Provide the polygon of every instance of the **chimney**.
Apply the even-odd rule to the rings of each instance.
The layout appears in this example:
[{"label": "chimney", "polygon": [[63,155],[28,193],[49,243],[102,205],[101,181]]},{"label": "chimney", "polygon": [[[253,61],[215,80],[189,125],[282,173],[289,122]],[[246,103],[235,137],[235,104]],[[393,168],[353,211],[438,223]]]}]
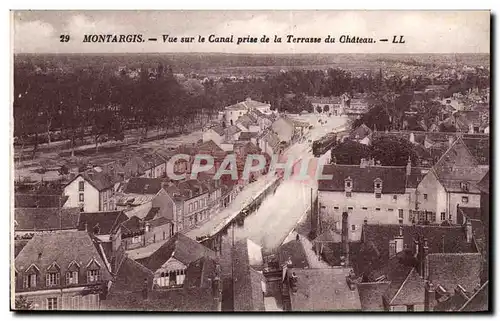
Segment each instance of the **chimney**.
[{"label": "chimney", "polygon": [[467,219],[467,221],[465,227],[466,233],[466,237],[467,243],[471,243],[472,241],[472,227],[470,219]]},{"label": "chimney", "polygon": [[409,155],[408,158],[408,159],[406,167],[406,174],[408,177],[411,173],[411,159]]},{"label": "chimney", "polygon": [[423,246],[421,258],[420,262],[421,266],[421,277],[424,279],[426,279],[428,275],[426,264],[427,257],[429,250],[428,246],[428,242],[427,238],[424,238],[423,242]]},{"label": "chimney", "polygon": [[148,299],[148,282],[147,278],[145,278],[143,283],[142,294],[144,300]]},{"label": "chimney", "polygon": [[436,294],[434,289],[434,285],[429,281],[425,281],[425,286],[424,307],[425,311],[434,311],[434,309],[436,302]]},{"label": "chimney", "polygon": [[341,236],[342,242],[342,250],[345,262],[345,266],[349,266],[349,237],[348,232],[349,234],[348,219],[348,214],[347,212],[343,212],[342,217],[342,232]]},{"label": "chimney", "polygon": [[395,253],[399,253],[403,251],[403,246],[404,242],[403,235],[403,227],[401,226],[399,226],[399,235],[398,235],[394,238],[395,246]]},{"label": "chimney", "polygon": [[361,158],[360,163],[360,168],[366,168],[366,164],[367,166],[365,159],[363,158]]}]

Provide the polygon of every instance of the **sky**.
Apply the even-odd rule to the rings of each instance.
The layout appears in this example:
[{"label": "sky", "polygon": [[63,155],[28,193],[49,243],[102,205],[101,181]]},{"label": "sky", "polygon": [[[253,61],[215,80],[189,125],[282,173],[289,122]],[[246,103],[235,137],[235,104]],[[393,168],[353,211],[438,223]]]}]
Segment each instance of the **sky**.
[{"label": "sky", "polygon": [[[206,11],[12,11],[13,52],[18,53],[119,53],[148,52],[212,52],[235,53],[489,53],[490,43],[490,11],[288,11]],[[178,37],[193,37],[215,35],[220,38],[234,35],[234,39],[248,36],[260,38],[264,35],[270,37],[270,43],[245,44],[227,43],[163,43],[162,34]],[[85,34],[142,34],[145,39],[153,37],[159,38],[157,42],[127,43],[82,43]],[[341,35],[373,38],[378,42],[371,44],[357,44],[337,43]],[[286,43],[286,34],[298,37],[321,37],[323,42],[314,44],[302,44]],[[405,44],[394,44],[390,41],[396,35],[404,35]],[[330,35],[336,38],[336,43],[324,43],[323,39]],[[70,35],[70,42],[60,42],[60,35]],[[283,43],[273,43],[274,34],[283,38]],[[390,42],[377,41],[386,37]]]}]

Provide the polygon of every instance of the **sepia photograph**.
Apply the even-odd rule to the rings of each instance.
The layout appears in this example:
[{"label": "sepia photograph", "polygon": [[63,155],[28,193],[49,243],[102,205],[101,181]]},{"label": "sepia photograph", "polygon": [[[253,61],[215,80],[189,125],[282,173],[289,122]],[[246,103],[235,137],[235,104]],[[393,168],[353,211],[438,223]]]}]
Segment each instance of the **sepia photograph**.
[{"label": "sepia photograph", "polygon": [[487,10],[397,11],[259,10],[11,10],[10,159],[10,310],[16,312],[62,311],[151,312],[409,312],[492,312],[489,283],[492,273],[490,246],[490,156],[491,12]]}]

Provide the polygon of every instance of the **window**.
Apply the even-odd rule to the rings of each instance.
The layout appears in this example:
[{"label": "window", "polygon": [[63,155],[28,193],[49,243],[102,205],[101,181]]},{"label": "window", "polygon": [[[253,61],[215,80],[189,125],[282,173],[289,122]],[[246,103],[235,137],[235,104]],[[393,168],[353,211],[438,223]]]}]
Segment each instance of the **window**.
[{"label": "window", "polygon": [[392,208],[388,208],[388,211],[393,212],[395,210]]},{"label": "window", "polygon": [[365,207],[362,207],[363,210],[367,210],[369,208]]},{"label": "window", "polygon": [[379,208],[374,209],[377,211],[378,211],[382,210]]},{"label": "window", "polygon": [[356,230],[356,225],[351,225],[351,230],[354,231]]},{"label": "window", "polygon": [[163,231],[163,240],[167,239],[166,238],[166,233],[167,232]]},{"label": "window", "polygon": [[339,207],[337,206],[334,207],[335,210],[339,210]]},{"label": "window", "polygon": [[424,200],[428,200],[428,194],[423,194],[423,196]]},{"label": "window", "polygon": [[76,271],[72,271],[74,272],[67,272],[66,275],[66,284],[78,284],[78,272]]},{"label": "window", "polygon": [[47,273],[46,278],[46,287],[55,286],[59,285],[59,277],[60,279],[59,273]]},{"label": "window", "polygon": [[462,199],[462,203],[468,203],[469,201],[469,197],[467,196],[463,196]]},{"label": "window", "polygon": [[351,197],[352,196],[351,192],[346,192],[346,197]]},{"label": "window", "polygon": [[188,212],[189,214],[192,210],[192,204],[189,204],[188,207]]},{"label": "window", "polygon": [[441,221],[447,220],[446,219],[446,213],[445,212],[441,212]]},{"label": "window", "polygon": [[79,202],[84,202],[84,194],[83,193],[79,193]]},{"label": "window", "polygon": [[90,283],[98,282],[100,279],[100,272],[98,269],[94,269],[92,270],[88,270],[87,273],[87,282]]},{"label": "window", "polygon": [[103,211],[107,211],[107,204],[103,204]]},{"label": "window", "polygon": [[77,190],[81,191],[84,191],[84,187],[85,183],[84,181],[80,181],[79,184],[79,189]]},{"label": "window", "polygon": [[52,297],[54,298],[47,298],[47,310],[56,310],[58,305],[58,298],[56,297]]},{"label": "window", "polygon": [[375,197],[377,198],[381,198],[381,193],[375,193]]},{"label": "window", "polygon": [[348,207],[347,209],[351,211],[353,210],[353,207]]},{"label": "window", "polygon": [[24,276],[24,288],[35,288],[37,285],[37,275],[35,274],[29,274]]},{"label": "window", "polygon": [[379,189],[381,188],[381,184],[380,183],[376,183],[375,186],[378,190]]},{"label": "window", "polygon": [[351,182],[350,181],[346,181],[346,187],[350,188],[351,186]]},{"label": "window", "polygon": [[140,235],[138,236],[134,236],[132,239],[132,244],[136,244],[141,242],[141,237]]},{"label": "window", "polygon": [[398,210],[399,214],[398,212],[399,219],[403,219],[404,217],[404,210],[402,209],[400,209]]},{"label": "window", "polygon": [[397,195],[393,195],[393,199],[392,197],[393,202],[396,202],[397,200]]}]

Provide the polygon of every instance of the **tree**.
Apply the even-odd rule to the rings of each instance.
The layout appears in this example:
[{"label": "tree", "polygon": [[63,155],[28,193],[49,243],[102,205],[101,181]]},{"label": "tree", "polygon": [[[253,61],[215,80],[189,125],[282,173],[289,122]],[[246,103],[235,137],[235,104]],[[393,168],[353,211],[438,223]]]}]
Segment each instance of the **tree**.
[{"label": "tree", "polygon": [[417,164],[418,160],[418,157],[413,146],[411,142],[401,137],[381,137],[379,138],[375,138],[372,142],[372,152],[371,156],[377,161],[380,161],[383,166],[405,166],[408,161],[408,157],[410,157],[413,164]]},{"label": "tree", "polygon": [[336,164],[355,165],[359,165],[362,158],[368,159],[371,155],[371,148],[355,141],[347,140],[335,146],[331,151],[331,158],[336,160]]},{"label": "tree", "polygon": [[18,310],[32,310],[33,308],[33,304],[29,301],[24,296],[20,296],[15,299],[15,309]]}]

